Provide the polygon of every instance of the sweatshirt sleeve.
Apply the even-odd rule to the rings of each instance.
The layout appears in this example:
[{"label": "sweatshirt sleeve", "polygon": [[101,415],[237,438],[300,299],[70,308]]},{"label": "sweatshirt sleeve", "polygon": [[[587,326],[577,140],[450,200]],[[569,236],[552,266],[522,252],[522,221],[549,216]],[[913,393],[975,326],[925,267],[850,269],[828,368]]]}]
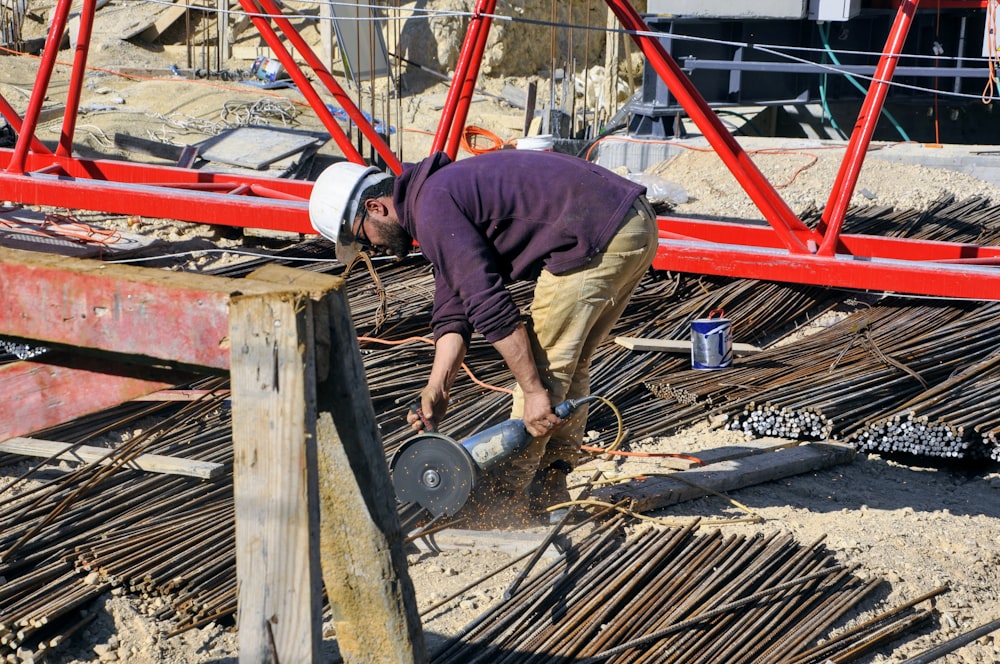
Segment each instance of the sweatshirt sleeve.
[{"label": "sweatshirt sleeve", "polygon": [[477,227],[461,211],[447,192],[433,189],[421,192],[421,202],[417,212],[423,220],[419,238],[422,250],[435,266],[435,298],[432,314],[432,325],[436,338],[447,332],[458,332],[468,339],[471,332],[469,325],[491,342],[504,338],[515,330],[520,320],[519,311],[505,285],[495,252]]}]

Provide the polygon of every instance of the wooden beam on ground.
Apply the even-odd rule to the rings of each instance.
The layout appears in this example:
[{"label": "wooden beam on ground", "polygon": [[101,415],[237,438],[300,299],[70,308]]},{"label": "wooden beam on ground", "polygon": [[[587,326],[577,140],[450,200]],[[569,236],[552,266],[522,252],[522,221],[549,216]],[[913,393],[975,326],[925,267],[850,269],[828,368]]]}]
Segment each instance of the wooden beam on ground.
[{"label": "wooden beam on ground", "polygon": [[[615,343],[633,351],[653,351],[679,353],[691,353],[691,340],[652,339],[620,336],[615,338]],[[745,355],[761,352],[761,348],[751,344],[734,342],[732,347],[734,354]]]},{"label": "wooden beam on ground", "polygon": [[290,622],[306,623],[305,616],[320,610],[317,588],[320,566],[332,608],[340,652],[346,661],[410,664],[427,660],[412,582],[407,572],[402,533],[342,279],[270,265],[252,274],[249,278],[284,285],[295,295],[234,297],[231,306],[234,444],[237,495],[249,499],[237,508],[237,563],[240,576],[240,662],[310,662],[305,645],[320,637],[321,621],[313,621],[314,632],[292,631]]},{"label": "wooden beam on ground", "polygon": [[195,401],[207,398],[209,395],[218,396],[228,396],[230,390],[212,390],[190,389],[169,389],[156,392],[136,398],[135,401],[174,402],[174,401],[187,402]]},{"label": "wooden beam on ground", "polygon": [[[733,460],[790,447],[796,447],[804,443],[795,440],[770,437],[756,439],[749,439],[736,445],[728,445],[699,451],[690,455],[691,459],[683,458],[670,458],[669,460],[673,467],[683,470],[715,464],[720,462]],[[652,458],[648,459],[648,463],[659,463],[662,459]],[[697,459],[700,463],[693,460]]]},{"label": "wooden beam on ground", "polygon": [[851,461],[855,455],[855,449],[848,445],[829,443],[810,443],[730,460],[667,475],[599,489],[592,496],[599,500],[616,503],[623,500],[629,500],[636,511],[647,512],[708,495],[714,492],[724,492],[755,485]]},{"label": "wooden beam on ground", "polygon": [[168,7],[159,13],[153,22],[139,32],[139,38],[146,42],[154,42],[175,22],[183,16],[188,11],[187,0],[175,0],[174,5]]},{"label": "wooden beam on ground", "polygon": [[118,405],[129,400],[192,380],[191,374],[119,362],[101,358],[91,358],[61,353],[50,352],[33,359],[16,362],[0,366],[0,394],[5,395],[0,401],[0,440],[22,436]]},{"label": "wooden beam on ground", "polygon": [[[110,465],[116,462],[116,449],[106,448],[32,438],[16,437],[0,442],[0,453],[4,453],[89,464]],[[191,460],[156,454],[141,454],[120,467],[154,473],[185,476],[206,479],[213,479],[222,475],[225,469],[224,464],[197,460]]]}]

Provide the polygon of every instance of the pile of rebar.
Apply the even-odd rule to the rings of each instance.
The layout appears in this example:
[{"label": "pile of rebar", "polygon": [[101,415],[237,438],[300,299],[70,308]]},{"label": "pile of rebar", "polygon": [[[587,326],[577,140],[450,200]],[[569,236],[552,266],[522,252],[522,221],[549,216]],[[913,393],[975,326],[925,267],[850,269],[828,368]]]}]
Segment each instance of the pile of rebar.
[{"label": "pile of rebar", "polygon": [[868,423],[853,434],[851,439],[860,450],[887,453],[901,453],[949,459],[990,459],[1000,462],[1000,446],[997,441],[1000,430],[1000,396],[995,388],[1000,377],[1000,351],[996,351],[980,361],[972,364],[932,389],[923,392],[900,407],[898,411],[882,419]]},{"label": "pile of rebar", "polygon": [[[822,288],[651,273],[643,281],[612,334],[659,339],[689,339],[691,321],[719,308],[733,321],[734,340],[768,347],[763,353],[741,358],[726,371],[693,371],[688,356],[629,351],[609,341],[594,356],[591,392],[609,398],[620,409],[631,439],[671,433],[710,416],[728,417],[730,426],[755,434],[805,438],[854,437],[860,446],[888,419],[952,426],[967,452],[999,458],[1000,423],[989,386],[995,384],[998,343],[990,332],[998,311],[995,305],[878,306],[860,310],[826,330],[774,348],[768,343],[844,299]],[[53,470],[50,463],[38,465],[52,479],[32,492],[8,491],[0,509],[0,661],[36,660],[93,619],[88,605],[112,585],[148,600],[151,612],[170,623],[174,632],[234,616],[235,596],[231,476],[209,481],[139,473],[126,464],[139,453],[160,453],[231,465],[231,428],[223,396],[184,406],[131,404],[36,435],[81,444],[112,431],[142,430],[113,452],[117,464]],[[609,534],[582,545],[579,557],[527,584],[510,601],[496,608],[439,655],[442,661],[474,661],[479,656],[528,662],[528,645],[543,654],[572,648],[579,658],[595,656],[693,619],[690,630],[664,635],[613,661],[730,661],[726,644],[766,661],[821,661],[830,654],[806,655],[821,635],[832,645],[833,607],[861,591],[847,574],[810,580],[801,585],[828,599],[812,602],[794,587],[742,607],[738,614],[757,616],[748,624],[724,612],[710,618],[703,611],[745,599],[746,590],[795,580],[791,570],[757,582],[747,567],[765,566],[768,556],[803,556],[821,571],[826,568],[787,543],[742,541],[725,544],[744,557],[712,559],[721,535],[648,534],[633,545]],[[404,415],[426,380],[433,355],[428,329],[434,282],[427,264],[417,258],[376,264],[385,290],[381,293],[361,267],[348,274],[348,292],[375,410],[388,456],[409,434]],[[511,378],[497,351],[477,337],[465,358],[476,379],[460,377],[453,390],[446,433],[458,439],[509,416]],[[848,233],[890,222],[917,236],[962,241],[1000,241],[1000,215],[982,201],[944,201],[927,213],[904,213],[873,209],[849,216]],[[587,428],[613,438],[618,422],[607,409],[594,408]],[[321,242],[303,244],[285,253],[291,259],[327,258],[333,252]],[[783,624],[789,631],[780,644],[748,643],[747,637]],[[278,257],[225,268],[227,276],[238,276]],[[676,647],[677,659],[643,659],[639,652],[660,652]],[[816,616],[801,629],[788,622],[795,613]],[[516,286],[514,299],[526,306],[531,286]],[[622,576],[627,586],[613,587],[614,568],[631,570]],[[741,575],[725,582],[708,572],[715,569]],[[305,269],[329,270],[329,263],[294,264]],[[684,602],[688,597],[701,597],[701,613]],[[616,609],[596,614],[606,601]]]},{"label": "pile of rebar", "polygon": [[[95,617],[88,605],[111,587],[122,587],[148,600],[175,593],[173,603],[180,606],[189,594],[199,598],[200,615],[231,616],[236,601],[226,606],[201,600],[201,595],[214,596],[235,584],[231,473],[215,480],[141,473],[128,467],[128,461],[143,453],[167,454],[231,465],[232,451],[231,425],[221,396],[178,407],[159,404],[130,405],[45,432],[80,445],[110,430],[134,429],[141,432],[116,449],[109,449],[110,466],[86,465],[62,473],[37,489],[15,495],[0,504],[0,580],[0,632],[0,661],[36,662]],[[221,383],[216,379],[207,384],[216,387]],[[199,622],[188,617],[188,627]]]},{"label": "pile of rebar", "polygon": [[846,631],[833,632],[834,625],[854,611],[880,581],[862,581],[836,562],[819,542],[803,547],[787,535],[760,537],[725,536],[719,531],[696,535],[693,528],[651,528],[624,540],[620,534],[621,520],[615,519],[604,524],[438,648],[431,658],[435,664],[558,662],[598,662],[701,663],[734,662],[779,664],[848,661],[901,634],[931,617],[931,609],[914,607],[945,590],[941,588]]},{"label": "pile of rebar", "polygon": [[[990,432],[995,424],[994,410],[977,407],[988,387],[980,371],[969,370],[1000,349],[993,327],[1000,308],[998,304],[954,304],[929,306],[883,305],[861,309],[828,328],[788,345],[778,345],[751,357],[744,358],[733,368],[717,372],[689,370],[677,372],[663,380],[646,382],[649,389],[661,397],[674,400],[680,408],[699,407],[704,412],[726,417],[728,427],[755,436],[773,436],[806,440],[823,440],[836,436],[870,442],[886,434],[895,424],[906,425],[892,437],[914,428],[913,420],[898,412],[903,407],[930,419],[954,418],[952,427],[926,427],[929,437],[940,436],[940,456],[962,456],[971,443],[964,430]],[[922,453],[919,447],[907,444],[903,450],[898,441],[894,450]],[[866,447],[874,443],[865,442],[866,449],[890,451],[889,447]]]}]

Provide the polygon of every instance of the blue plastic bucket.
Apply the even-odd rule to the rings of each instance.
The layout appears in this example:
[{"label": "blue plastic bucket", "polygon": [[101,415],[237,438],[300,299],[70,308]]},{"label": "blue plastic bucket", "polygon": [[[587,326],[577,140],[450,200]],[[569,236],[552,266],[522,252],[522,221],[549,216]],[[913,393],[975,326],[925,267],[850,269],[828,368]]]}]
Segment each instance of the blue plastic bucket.
[{"label": "blue plastic bucket", "polygon": [[732,365],[732,344],[731,321],[724,318],[722,310],[712,310],[707,318],[691,320],[691,351],[692,369],[714,370],[726,368]]}]

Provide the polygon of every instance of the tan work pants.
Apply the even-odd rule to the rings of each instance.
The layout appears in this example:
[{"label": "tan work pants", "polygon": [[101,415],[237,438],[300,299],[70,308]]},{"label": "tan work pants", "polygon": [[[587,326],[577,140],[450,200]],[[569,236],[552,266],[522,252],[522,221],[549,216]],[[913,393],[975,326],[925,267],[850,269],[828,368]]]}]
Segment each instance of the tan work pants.
[{"label": "tan work pants", "polygon": [[[592,258],[585,266],[566,274],[556,275],[543,271],[537,281],[527,324],[539,373],[555,404],[589,395],[591,358],[598,345],[605,340],[627,304],[636,286],[654,258],[658,244],[658,233],[655,215],[644,197],[639,197],[629,217],[613,238],[606,250]],[[526,489],[538,469],[560,460],[575,465],[586,429],[588,408],[584,404],[551,436],[535,439],[525,451],[509,460],[498,473],[502,481],[516,489]],[[512,417],[520,418],[523,411],[523,393],[515,388]]]}]

